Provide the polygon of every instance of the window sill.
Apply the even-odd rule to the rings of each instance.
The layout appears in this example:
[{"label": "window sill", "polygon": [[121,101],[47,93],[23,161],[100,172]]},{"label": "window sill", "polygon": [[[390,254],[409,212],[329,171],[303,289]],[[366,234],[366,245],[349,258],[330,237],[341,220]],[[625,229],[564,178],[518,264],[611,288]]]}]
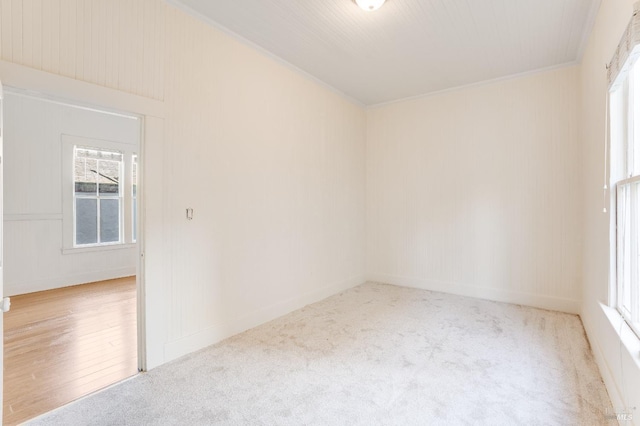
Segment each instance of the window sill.
[{"label": "window sill", "polygon": [[96,252],[116,250],[120,250],[134,248],[137,246],[137,243],[126,243],[122,244],[101,245],[84,247],[64,248],[61,250],[63,255],[85,253]]},{"label": "window sill", "polygon": [[625,321],[617,310],[604,304],[600,303],[601,308],[608,319],[613,329],[618,336],[622,344],[630,354],[637,367],[640,368],[640,340],[638,337]]}]

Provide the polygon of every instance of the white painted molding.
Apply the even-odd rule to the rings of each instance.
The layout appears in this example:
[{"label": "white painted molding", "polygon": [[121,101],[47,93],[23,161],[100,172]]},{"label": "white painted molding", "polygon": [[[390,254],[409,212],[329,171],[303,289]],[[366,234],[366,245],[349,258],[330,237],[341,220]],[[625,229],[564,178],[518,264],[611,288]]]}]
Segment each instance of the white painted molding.
[{"label": "white painted molding", "polygon": [[3,214],[3,221],[61,221],[63,218],[63,214],[52,213],[50,214]]},{"label": "white painted molding", "polygon": [[[612,403],[613,407],[624,407],[625,405],[622,399],[612,372],[610,367],[607,362],[599,342],[596,336],[595,329],[585,315],[580,315],[585,332],[593,353],[597,365]],[[606,322],[606,317],[601,319]]]},{"label": "white painted molding", "polygon": [[[71,276],[67,276],[56,279],[46,279],[27,282],[16,283],[14,288],[20,288],[20,294],[24,294],[48,290],[56,288],[68,287],[83,284],[119,278],[127,277],[136,275],[136,266],[106,270],[96,271]],[[5,294],[8,296],[15,296],[15,294]]]},{"label": "white painted molding", "polygon": [[116,112],[133,113],[158,117],[165,117],[164,102],[128,93],[86,82],[42,71],[5,61],[0,61],[0,78],[5,86],[16,88],[46,98],[52,97],[71,101],[76,105],[91,107],[97,107],[101,110],[110,109]]},{"label": "white painted molding", "polygon": [[486,287],[479,287],[448,282],[431,280],[424,280],[415,278],[383,274],[367,274],[367,281],[383,283],[440,292],[475,298],[507,303],[529,306],[538,308],[575,314],[580,314],[581,300],[559,298]]},{"label": "white painted molding", "polygon": [[135,243],[118,243],[114,244],[105,244],[92,246],[63,248],[61,250],[62,254],[66,255],[70,255],[82,253],[88,253],[97,252],[118,250],[131,249],[135,249],[138,245]]}]

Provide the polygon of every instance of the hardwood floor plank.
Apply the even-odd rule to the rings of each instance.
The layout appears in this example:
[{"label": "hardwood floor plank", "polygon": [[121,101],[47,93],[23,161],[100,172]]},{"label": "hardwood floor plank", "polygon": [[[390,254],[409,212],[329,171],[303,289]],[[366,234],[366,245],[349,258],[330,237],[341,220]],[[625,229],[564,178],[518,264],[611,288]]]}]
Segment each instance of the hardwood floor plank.
[{"label": "hardwood floor plank", "polygon": [[117,279],[12,297],[12,309],[4,316],[4,379],[3,424],[11,425],[20,423],[131,376],[137,374],[136,283],[135,277]]}]

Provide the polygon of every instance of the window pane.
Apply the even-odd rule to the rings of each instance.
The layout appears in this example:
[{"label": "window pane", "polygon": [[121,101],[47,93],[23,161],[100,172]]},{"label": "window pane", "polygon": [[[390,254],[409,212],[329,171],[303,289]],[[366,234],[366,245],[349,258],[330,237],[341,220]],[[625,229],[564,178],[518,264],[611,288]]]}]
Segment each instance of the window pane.
[{"label": "window pane", "polygon": [[630,314],[630,299],[631,269],[631,219],[630,186],[627,185],[622,187],[618,193],[618,221],[617,225],[618,237],[618,306]]},{"label": "window pane", "polygon": [[137,155],[133,155],[132,158],[132,196],[135,197],[137,196]]},{"label": "window pane", "polygon": [[623,140],[625,136],[624,127],[624,117],[626,113],[626,107],[624,103],[624,96],[622,86],[610,93],[610,137],[611,141],[610,152],[611,182],[626,178],[625,169],[626,158],[624,154],[624,148],[626,144]]},{"label": "window pane", "polygon": [[137,199],[134,198],[132,201],[133,224],[132,228],[133,232],[133,242],[137,241]]},{"label": "window pane", "polygon": [[74,177],[75,193],[78,195],[96,195],[97,187],[96,173],[97,171],[97,160],[93,159],[80,157],[76,156],[74,160]]},{"label": "window pane", "polygon": [[123,156],[121,152],[116,151],[100,150],[92,148],[80,147],[76,146],[75,149],[76,157],[81,158],[85,158],[99,160],[104,160],[120,162],[123,160]]},{"label": "window pane", "polygon": [[76,201],[76,234],[75,239],[77,245],[89,244],[93,244],[97,243],[97,199],[88,199],[78,198]]},{"label": "window pane", "polygon": [[[640,174],[640,116],[636,113],[632,113],[630,119],[633,120],[633,134],[631,138],[629,138],[630,142],[630,159],[629,163],[632,168],[628,173],[635,175]],[[632,98],[633,111],[637,111],[637,106],[640,105],[640,62],[636,62],[633,68],[631,80],[632,80],[632,84],[630,88],[633,92],[629,95],[633,97]]]},{"label": "window pane", "polygon": [[630,190],[633,191],[631,201],[634,203],[632,211],[632,234],[631,238],[632,248],[632,253],[634,257],[632,265],[631,282],[628,288],[628,295],[624,295],[629,298],[628,306],[631,314],[630,319],[634,321],[640,320],[639,314],[640,304],[640,290],[638,287],[640,279],[640,183],[633,183]]},{"label": "window pane", "polygon": [[120,167],[121,163],[116,161],[102,160],[98,160],[98,167],[99,175],[98,173],[99,191],[100,195],[119,195],[119,185]]},{"label": "window pane", "polygon": [[137,240],[137,182],[138,184],[137,177],[138,173],[137,168],[137,154],[133,154],[132,157],[132,239],[135,243]]},{"label": "window pane", "polygon": [[100,241],[104,243],[107,242],[118,242],[120,239],[120,203],[119,199],[100,199]]}]

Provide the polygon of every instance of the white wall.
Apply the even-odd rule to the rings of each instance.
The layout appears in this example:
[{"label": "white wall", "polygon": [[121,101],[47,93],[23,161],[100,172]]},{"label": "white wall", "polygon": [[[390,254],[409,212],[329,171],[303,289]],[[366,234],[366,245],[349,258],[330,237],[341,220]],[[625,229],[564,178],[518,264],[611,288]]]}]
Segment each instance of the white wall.
[{"label": "white wall", "polygon": [[[580,89],[581,111],[581,133],[582,183],[584,224],[583,229],[583,272],[584,292],[581,315],[590,341],[614,406],[618,408],[637,407],[633,414],[637,425],[640,412],[640,343],[626,327],[619,328],[615,313],[607,309],[609,281],[609,230],[610,218],[609,213],[603,215],[603,192],[605,116],[607,81],[605,65],[609,62],[632,15],[634,0],[603,0],[581,64],[581,85]],[[625,339],[622,345],[618,336],[619,329],[623,331]],[[607,314],[611,315],[613,322],[608,319]]]},{"label": "white wall", "polygon": [[[171,178],[166,181],[172,237],[172,280],[170,289],[168,358],[185,352],[185,348],[195,348],[364,281],[364,183],[365,115],[363,109],[345,100],[246,46],[173,8],[167,8],[166,54],[167,58],[165,96],[168,118],[165,131]],[[194,208],[194,219],[188,222],[184,216],[186,207]]]},{"label": "white wall", "polygon": [[[4,0],[0,2],[0,56],[4,60],[130,93],[163,100],[163,112],[145,121],[144,169],[145,211],[145,263],[147,314],[147,364],[150,368],[364,281],[364,192],[365,110],[313,81],[159,0],[123,1],[51,0],[18,1]],[[35,79],[51,81],[42,91],[70,87],[74,97],[84,96],[76,88],[85,86],[39,76]],[[4,72],[38,87],[39,83],[24,76],[31,72]],[[105,90],[98,91],[105,100],[123,99]],[[194,208],[194,220],[185,220],[185,208]],[[105,30],[123,43],[115,45],[105,35]],[[134,96],[128,96],[133,109],[140,101]],[[85,19],[90,7],[92,19]]]},{"label": "white wall", "polygon": [[5,94],[4,177],[4,242],[6,249],[4,255],[4,285],[6,295],[21,294],[125,276],[136,275],[136,250],[134,246],[104,249],[67,250],[72,247],[72,228],[63,226],[63,221],[69,223],[71,210],[63,207],[63,189],[72,190],[70,181],[65,184],[63,180],[63,135],[71,135],[84,138],[106,140],[133,146],[135,151],[139,143],[140,125],[139,120],[64,105],[33,97],[10,92]]},{"label": "white wall", "polygon": [[581,297],[580,233],[581,229],[579,160],[577,91],[578,70],[575,66],[373,108],[367,111],[367,278],[379,281],[578,313]]},{"label": "white wall", "polygon": [[0,0],[0,59],[36,69],[155,99],[162,100],[164,86],[164,10],[160,0]]}]

